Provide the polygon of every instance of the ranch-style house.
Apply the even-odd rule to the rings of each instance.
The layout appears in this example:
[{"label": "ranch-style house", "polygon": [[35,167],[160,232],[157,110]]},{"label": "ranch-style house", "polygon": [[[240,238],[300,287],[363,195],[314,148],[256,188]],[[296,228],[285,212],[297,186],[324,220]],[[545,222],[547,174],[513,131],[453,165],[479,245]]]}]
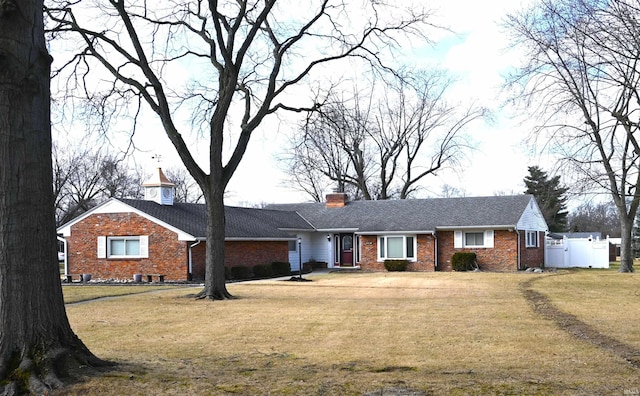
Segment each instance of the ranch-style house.
[{"label": "ranch-style house", "polygon": [[[226,207],[226,222],[225,265],[230,268],[236,266],[252,266],[279,261],[289,261],[294,272],[304,263],[330,268],[358,268],[362,270],[384,270],[384,259],[403,259],[409,262],[408,271],[450,271],[452,254],[461,251],[475,251],[480,269],[491,271],[513,271],[544,265],[544,238],[547,226],[534,197],[530,195],[367,201],[349,201],[345,193],[330,193],[323,203],[275,204],[262,209]],[[204,205],[173,202],[173,186],[159,167],[153,177],[143,185],[145,189],[145,200],[110,199],[59,228],[58,232],[64,240],[66,274],[92,274],[93,279],[131,279],[134,274],[157,274],[169,281],[195,280],[204,279],[206,220]]]}]

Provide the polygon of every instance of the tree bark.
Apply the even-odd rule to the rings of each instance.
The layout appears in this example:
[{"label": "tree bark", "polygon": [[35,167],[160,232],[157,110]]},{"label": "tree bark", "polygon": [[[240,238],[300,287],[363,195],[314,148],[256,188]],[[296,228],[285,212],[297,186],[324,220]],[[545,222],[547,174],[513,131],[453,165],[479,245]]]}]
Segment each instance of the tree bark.
[{"label": "tree bark", "polygon": [[207,241],[204,290],[197,296],[200,298],[206,298],[212,300],[222,300],[232,298],[232,295],[228,292],[226,288],[225,267],[224,263],[225,251],[225,224],[224,193],[224,188],[213,191],[209,194],[205,194],[206,199],[207,221]]},{"label": "tree bark", "polygon": [[0,335],[0,393],[7,394],[30,393],[43,394],[61,386],[59,369],[72,359],[87,364],[102,364],[72,331],[66,315],[57,261],[57,249],[52,181],[49,77],[51,59],[46,48],[44,37],[42,1],[23,1],[18,4],[10,0],[0,1]]},{"label": "tree bark", "polygon": [[625,210],[625,214],[620,213],[621,233],[621,254],[620,258],[621,262],[620,266],[619,271],[624,273],[629,272],[634,272],[633,262],[634,258],[632,248],[632,238],[633,218],[629,219]]}]

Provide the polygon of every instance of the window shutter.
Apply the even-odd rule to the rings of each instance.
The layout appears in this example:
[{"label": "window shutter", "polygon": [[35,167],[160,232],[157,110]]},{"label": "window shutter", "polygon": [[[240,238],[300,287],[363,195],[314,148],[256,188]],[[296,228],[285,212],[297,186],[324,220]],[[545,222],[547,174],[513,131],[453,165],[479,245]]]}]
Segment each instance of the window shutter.
[{"label": "window shutter", "polygon": [[104,236],[99,236],[97,239],[97,258],[106,258],[107,252],[107,248],[106,244],[107,238]]},{"label": "window shutter", "polygon": [[494,231],[492,230],[485,230],[484,235],[484,243],[485,247],[489,248],[493,248],[494,246]]},{"label": "window shutter", "polygon": [[463,232],[461,231],[454,231],[454,248],[462,248],[463,246]]},{"label": "window shutter", "polygon": [[140,245],[139,243],[140,251],[140,256],[145,258],[149,258],[149,253],[148,236],[140,236],[139,239]]}]

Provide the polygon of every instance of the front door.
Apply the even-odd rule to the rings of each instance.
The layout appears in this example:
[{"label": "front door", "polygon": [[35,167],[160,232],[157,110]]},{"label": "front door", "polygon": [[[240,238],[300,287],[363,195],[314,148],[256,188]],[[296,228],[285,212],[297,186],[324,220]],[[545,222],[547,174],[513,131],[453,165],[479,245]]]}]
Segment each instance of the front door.
[{"label": "front door", "polygon": [[353,238],[354,240],[353,234],[340,234],[340,266],[353,266]]}]

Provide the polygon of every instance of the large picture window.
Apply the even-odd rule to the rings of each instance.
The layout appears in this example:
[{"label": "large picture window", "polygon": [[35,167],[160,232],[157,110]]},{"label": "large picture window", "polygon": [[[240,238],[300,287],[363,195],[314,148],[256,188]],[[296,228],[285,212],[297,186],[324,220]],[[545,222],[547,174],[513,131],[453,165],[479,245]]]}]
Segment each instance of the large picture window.
[{"label": "large picture window", "polygon": [[415,252],[416,250],[415,243],[416,239],[415,236],[395,235],[391,236],[380,236],[378,239],[378,260],[393,259],[399,259],[416,260]]}]

